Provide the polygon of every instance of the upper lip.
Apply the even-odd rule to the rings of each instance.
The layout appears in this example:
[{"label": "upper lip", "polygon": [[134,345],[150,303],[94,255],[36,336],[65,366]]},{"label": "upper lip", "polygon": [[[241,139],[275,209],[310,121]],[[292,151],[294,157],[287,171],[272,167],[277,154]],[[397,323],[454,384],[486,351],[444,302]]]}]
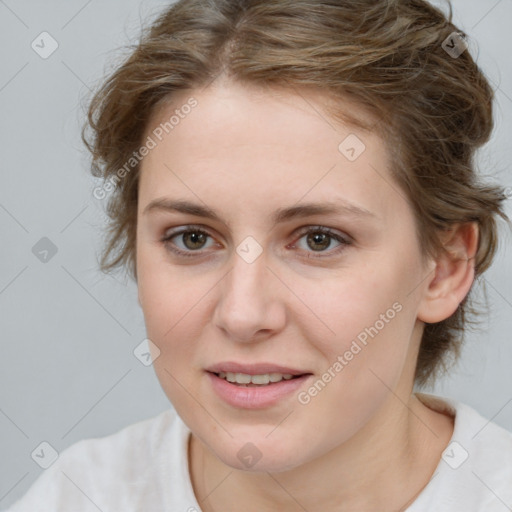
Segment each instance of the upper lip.
[{"label": "upper lip", "polygon": [[259,375],[273,373],[290,374],[295,376],[312,373],[310,372],[296,369],[288,367],[265,362],[259,363],[243,364],[235,362],[222,362],[209,366],[206,370],[213,373],[227,372],[248,374],[249,375]]}]

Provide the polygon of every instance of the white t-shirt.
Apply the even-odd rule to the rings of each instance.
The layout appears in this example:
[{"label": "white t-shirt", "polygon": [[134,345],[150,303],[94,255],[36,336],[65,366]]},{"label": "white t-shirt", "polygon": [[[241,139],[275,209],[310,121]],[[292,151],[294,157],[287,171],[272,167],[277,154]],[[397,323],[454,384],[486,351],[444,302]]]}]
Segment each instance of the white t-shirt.
[{"label": "white t-shirt", "polygon": [[[82,440],[65,449],[54,463],[39,476],[27,493],[10,508],[8,512],[201,512],[200,507],[195,497],[189,475],[187,450],[190,431],[173,409],[168,409],[157,416],[128,426],[110,436]],[[432,395],[417,393],[418,398],[432,409],[455,415],[454,432],[450,443],[445,451],[431,480],[406,512],[503,512],[512,511],[512,434],[481,416],[473,409],[461,403]]]}]

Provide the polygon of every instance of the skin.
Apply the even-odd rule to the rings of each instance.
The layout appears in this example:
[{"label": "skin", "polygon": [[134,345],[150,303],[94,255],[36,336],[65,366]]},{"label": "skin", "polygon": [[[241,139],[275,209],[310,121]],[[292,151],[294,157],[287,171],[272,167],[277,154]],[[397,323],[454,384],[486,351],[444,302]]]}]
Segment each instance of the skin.
[{"label": "skin", "polygon": [[[412,393],[415,365],[424,322],[438,322],[453,314],[473,283],[477,230],[473,224],[458,226],[444,236],[449,252],[435,259],[423,258],[416,235],[413,212],[389,174],[387,149],[378,135],[330,120],[321,108],[326,100],[320,92],[255,89],[219,80],[204,90],[182,91],[150,119],[146,136],[193,95],[199,103],[143,160],[140,179],[136,244],[139,298],[149,337],[161,352],[153,364],[163,390],[192,432],[189,445],[190,477],[202,511],[298,511],[404,510],[428,483],[453,432],[453,419],[428,408]],[[350,347],[353,340],[397,302],[403,307],[353,359],[306,405],[299,403],[296,394],[262,410],[240,409],[227,404],[213,392],[204,368],[219,361],[274,362],[313,373],[314,382]],[[272,226],[269,215],[279,208],[308,202],[345,201],[361,206],[375,215],[367,218],[344,214],[315,215]],[[215,210],[226,223],[179,212],[144,210],[152,200],[162,198],[190,200]],[[175,255],[161,239],[172,230],[193,224],[206,230],[209,236],[195,243],[181,234],[173,238],[174,246],[194,254],[188,258]],[[347,246],[327,237],[326,248],[300,231],[309,226],[325,226],[353,241]],[[367,149],[351,163],[337,148],[351,132],[363,141]],[[264,252],[249,264],[235,250],[247,236],[253,236]],[[236,454],[249,441],[263,454],[254,467],[245,467]],[[343,105],[351,112],[367,115],[347,100]]]}]

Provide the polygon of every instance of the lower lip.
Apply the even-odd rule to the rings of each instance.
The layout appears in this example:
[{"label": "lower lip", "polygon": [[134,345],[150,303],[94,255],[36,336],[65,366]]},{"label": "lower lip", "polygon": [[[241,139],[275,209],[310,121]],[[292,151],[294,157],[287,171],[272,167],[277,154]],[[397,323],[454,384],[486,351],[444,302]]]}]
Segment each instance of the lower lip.
[{"label": "lower lip", "polygon": [[297,391],[311,375],[311,374],[266,385],[246,387],[233,384],[211,372],[206,372],[214,390],[225,402],[235,407],[247,409],[260,409],[272,406],[278,403],[279,401]]}]

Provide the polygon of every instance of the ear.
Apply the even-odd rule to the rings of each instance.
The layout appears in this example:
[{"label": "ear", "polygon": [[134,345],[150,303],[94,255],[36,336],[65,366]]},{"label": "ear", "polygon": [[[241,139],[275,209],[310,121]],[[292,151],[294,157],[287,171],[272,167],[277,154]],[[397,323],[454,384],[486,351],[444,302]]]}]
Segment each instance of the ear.
[{"label": "ear", "polygon": [[435,274],[430,280],[424,296],[419,306],[418,319],[426,323],[437,323],[451,316],[456,310],[469,291],[474,280],[475,272],[475,256],[478,246],[478,225],[474,222],[459,224],[453,227],[443,234],[442,239],[444,248],[435,261]]}]

